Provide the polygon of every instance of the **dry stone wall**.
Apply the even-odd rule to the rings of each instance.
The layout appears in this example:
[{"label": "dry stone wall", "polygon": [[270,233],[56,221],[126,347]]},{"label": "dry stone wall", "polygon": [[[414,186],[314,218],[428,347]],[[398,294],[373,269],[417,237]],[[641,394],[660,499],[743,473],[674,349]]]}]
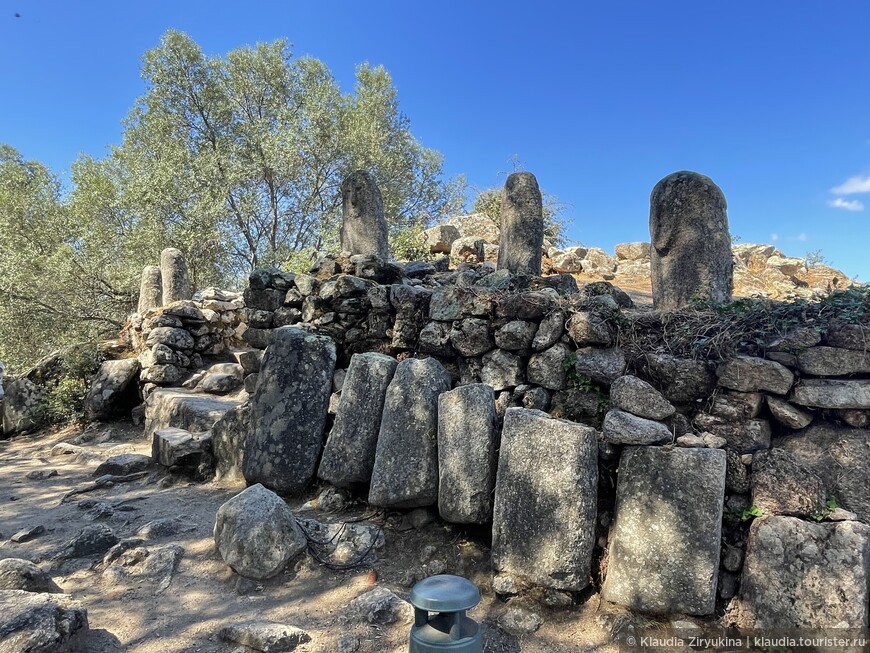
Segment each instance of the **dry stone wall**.
[{"label": "dry stone wall", "polygon": [[[837,555],[852,556],[866,574],[866,559],[844,550],[866,540],[870,493],[867,451],[870,444],[870,371],[865,335],[870,327],[836,324],[823,331],[798,327],[749,353],[714,362],[673,355],[656,346],[640,353],[625,343],[625,333],[661,327],[660,313],[635,307],[627,295],[606,281],[579,286],[571,275],[538,277],[515,274],[486,262],[444,269],[433,263],[393,264],[368,255],[323,259],[311,274],[292,275],[272,270],[254,271],[246,295],[248,315],[260,310],[259,327],[249,327],[244,337],[250,346],[265,348],[288,321],[299,329],[328,335],[335,344],[337,360],[329,411],[334,417],[318,441],[327,445],[318,473],[321,478],[366,494],[373,504],[402,509],[432,505],[446,522],[492,524],[494,587],[505,594],[533,586],[574,591],[599,582],[603,598],[646,613],[708,616],[724,605],[732,622],[749,628],[760,622],[754,609],[777,610],[779,598],[763,593],[765,567],[780,568],[784,561],[770,558],[773,547],[755,540],[795,519],[812,538],[846,529],[850,537],[829,537],[819,559],[801,562],[820,575]],[[825,626],[804,613],[782,617],[800,627]],[[792,578],[775,580],[800,602],[805,593]],[[849,628],[867,625],[845,609],[833,611]],[[753,555],[752,583],[741,586],[743,559]],[[850,582],[848,589],[866,603],[867,591]],[[771,520],[771,528],[749,527],[753,520]]]}]

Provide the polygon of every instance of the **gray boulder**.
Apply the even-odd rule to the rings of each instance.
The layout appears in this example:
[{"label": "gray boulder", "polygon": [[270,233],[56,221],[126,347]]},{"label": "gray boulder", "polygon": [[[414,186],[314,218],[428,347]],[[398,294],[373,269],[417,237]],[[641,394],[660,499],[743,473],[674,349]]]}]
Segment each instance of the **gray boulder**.
[{"label": "gray boulder", "polygon": [[0,559],[0,590],[20,590],[28,592],[52,592],[52,583],[48,575],[32,562],[26,560],[14,558]]},{"label": "gray boulder", "polygon": [[664,444],[673,440],[673,435],[667,426],[657,421],[646,419],[618,409],[611,409],[604,417],[602,428],[603,439],[613,444],[638,445]]},{"label": "gray boulder", "polygon": [[497,438],[497,422],[494,392],[490,386],[483,384],[472,384],[462,386],[440,395],[438,403],[438,469],[439,473],[438,502],[439,512],[444,520],[456,523],[485,523],[490,520],[492,512],[492,493],[495,483],[495,473]]},{"label": "gray boulder", "polygon": [[802,517],[810,517],[819,513],[826,507],[827,491],[823,482],[817,475],[805,467],[793,456],[784,449],[775,448],[767,451],[761,451],[753,455],[751,482],[753,505],[760,509],[765,516],[774,515],[788,515]]},{"label": "gray boulder", "polygon": [[538,325],[533,322],[519,320],[515,320],[507,323],[495,331],[495,342],[498,347],[502,349],[513,351],[529,349],[538,329]]},{"label": "gray boulder", "polygon": [[717,368],[718,381],[721,386],[743,392],[769,392],[781,395],[787,394],[794,382],[794,375],[789,369],[777,362],[750,356],[739,355],[724,363]]},{"label": "gray boulder", "polygon": [[326,442],[318,472],[320,478],[338,487],[350,487],[368,483],[371,479],[387,389],[394,376],[398,362],[390,356],[376,353],[360,353],[352,356],[342,388],[341,398],[333,427]]},{"label": "gray boulder", "polygon": [[866,373],[870,372],[870,350],[861,350],[823,346],[819,346],[806,349],[797,353],[797,365],[801,372],[811,375],[822,376],[841,376]]},{"label": "gray boulder", "polygon": [[163,305],[168,305],[178,301],[191,299],[192,294],[186,261],[181,251],[175,248],[166,248],[161,253],[161,261],[162,297]]},{"label": "gray boulder", "polygon": [[870,521],[870,430],[841,427],[827,422],[818,422],[792,435],[776,439],[776,446],[790,453],[800,464],[820,478],[830,494],[835,497],[840,506],[858,515],[858,519],[865,522]]},{"label": "gray boulder", "polygon": [[809,412],[793,405],[784,400],[770,396],[766,396],[766,402],[771,414],[776,421],[791,429],[802,429],[809,425],[813,420],[813,415]]},{"label": "gray boulder", "polygon": [[556,310],[549,313],[542,318],[531,345],[534,351],[541,351],[547,349],[552,346],[557,342],[564,332],[565,323],[566,317],[564,311]]},{"label": "gray boulder", "polygon": [[575,353],[574,370],[576,374],[588,377],[593,381],[602,385],[608,386],[619,377],[624,375],[627,363],[623,351],[617,347],[607,348],[586,347],[578,348]]},{"label": "gray boulder", "polygon": [[296,493],[306,489],[314,477],[323,442],[323,435],[336,359],[335,345],[330,338],[289,326],[275,329],[260,370],[256,390],[250,401],[252,428],[245,445],[243,472],[248,483],[260,483],[279,492]]},{"label": "gray boulder", "polygon": [[342,201],[342,221],[340,237],[342,250],[353,255],[373,255],[385,260],[389,258],[388,235],[387,223],[384,216],[383,203],[380,191],[372,175],[365,171],[356,171],[344,179],[341,185]]},{"label": "gray boulder", "polygon": [[595,430],[584,425],[552,418],[543,412],[521,408],[508,408],[505,414],[495,491],[492,554],[494,570],[517,578],[525,583],[556,589],[579,591],[589,584],[591,559],[595,538],[598,469],[597,464],[598,444]]},{"label": "gray boulder", "polygon": [[496,344],[490,331],[490,323],[487,319],[473,318],[467,318],[454,322],[450,336],[450,340],[453,347],[460,355],[467,357],[479,356],[493,349]]},{"label": "gray boulder", "polygon": [[707,399],[716,387],[716,379],[704,361],[681,358],[667,354],[659,354],[651,353],[646,356],[645,360],[650,378],[655,381],[657,387],[661,388],[662,393],[667,400],[678,404],[694,402],[698,399]]},{"label": "gray boulder", "polygon": [[44,389],[27,378],[23,377],[11,381],[7,381],[5,385],[5,394],[1,406],[3,411],[2,418],[2,430],[7,435],[31,430],[39,427],[40,417],[39,409],[45,394]]},{"label": "gray boulder", "polygon": [[450,375],[436,359],[407,359],[399,363],[387,390],[378,438],[369,494],[369,504],[386,507],[409,508],[432,505],[437,502],[438,481],[437,434],[438,396],[451,387]]},{"label": "gray boulder", "polygon": [[728,447],[741,454],[749,454],[759,450],[768,449],[771,444],[771,429],[768,420],[754,419],[739,421],[730,421],[702,412],[697,414],[693,422],[696,428],[703,432],[708,432],[725,439]]},{"label": "gray boulder", "polygon": [[612,383],[610,390],[610,401],[613,406],[633,414],[639,417],[655,420],[663,420],[675,414],[675,408],[663,395],[648,383],[634,376],[626,375],[618,378]]},{"label": "gray boulder", "polygon": [[806,379],[802,379],[794,388],[789,398],[792,402],[802,406],[838,409],[870,409],[870,380]]},{"label": "gray boulder", "polygon": [[111,456],[101,463],[93,473],[92,476],[96,478],[105,475],[115,475],[122,476],[145,471],[151,464],[151,457],[143,454],[125,453]]},{"label": "gray boulder", "polygon": [[552,390],[562,390],[566,384],[566,371],[565,364],[572,351],[563,343],[559,342],[548,349],[532,355],[529,360],[527,368],[527,378],[530,383],[536,384]]},{"label": "gray boulder", "polygon": [[224,641],[242,645],[263,653],[287,653],[294,650],[301,644],[308,643],[312,639],[305,631],[296,627],[270,621],[247,621],[239,623],[235,623],[221,628],[218,634],[219,638]]},{"label": "gray boulder", "polygon": [[650,198],[651,276],[654,307],[659,310],[675,310],[697,299],[725,302],[730,300],[733,286],[733,265],[725,197],[722,192],[711,179],[694,172],[682,171],[667,176],[654,187]]},{"label": "gray boulder", "polygon": [[146,400],[145,417],[145,439],[151,440],[155,431],[163,428],[174,427],[194,432],[204,432],[210,430],[216,421],[230,410],[240,405],[241,402],[235,399],[212,396],[207,396],[184,389],[158,389],[151,393]]},{"label": "gray boulder", "polygon": [[591,345],[610,346],[613,338],[610,327],[606,320],[597,313],[588,311],[578,311],[568,320],[567,327],[568,334],[578,347]]},{"label": "gray boulder", "polygon": [[528,172],[517,172],[508,176],[502,195],[501,216],[501,227],[497,268],[506,269],[515,274],[540,275],[544,232],[544,225],[542,207],[542,197],[535,176]]},{"label": "gray boulder", "polygon": [[162,294],[162,281],[161,268],[158,266],[150,265],[144,267],[140,279],[140,290],[138,302],[137,313],[142,314],[153,308],[157,308],[163,305]]},{"label": "gray boulder", "polygon": [[717,449],[642,447],[632,447],[624,450],[620,461],[615,521],[610,531],[607,574],[601,592],[602,598],[639,611],[660,614],[679,613],[693,615],[712,614],[715,607],[717,574],[719,563],[721,526],[725,488],[726,452]]},{"label": "gray boulder", "polygon": [[479,377],[483,383],[487,384],[497,391],[515,387],[523,383],[524,378],[521,359],[512,353],[500,349],[496,349],[483,356],[482,360],[483,366]]},{"label": "gray boulder", "polygon": [[738,599],[737,626],[748,631],[791,633],[797,630],[835,633],[864,632],[868,625],[867,607],[870,582],[870,526],[853,521],[813,524],[793,517],[776,516],[755,520],[751,526]]},{"label": "gray boulder", "polygon": [[79,603],[66,596],[58,594],[36,593],[18,590],[0,590],[0,650],[4,653],[52,653],[65,650],[77,635],[88,630],[88,621],[87,610]]},{"label": "gray boulder", "polygon": [[293,558],[306,549],[307,541],[287,504],[274,493],[257,484],[249,487],[225,503],[218,509],[214,530],[214,537],[217,548],[223,560],[241,576],[258,580],[268,579],[280,573]]},{"label": "gray boulder", "polygon": [[861,351],[867,351],[870,346],[870,329],[866,325],[858,324],[842,324],[828,329],[825,335],[825,343],[829,346],[856,350]]},{"label": "gray boulder", "polygon": [[120,398],[137,376],[140,368],[139,361],[134,358],[104,361],[92,382],[85,399],[85,417],[90,420],[102,420],[111,417],[118,407],[118,402]]},{"label": "gray boulder", "polygon": [[186,329],[175,327],[162,326],[152,329],[146,340],[146,346],[152,348],[156,345],[161,344],[176,350],[192,350],[195,345],[194,339]]}]

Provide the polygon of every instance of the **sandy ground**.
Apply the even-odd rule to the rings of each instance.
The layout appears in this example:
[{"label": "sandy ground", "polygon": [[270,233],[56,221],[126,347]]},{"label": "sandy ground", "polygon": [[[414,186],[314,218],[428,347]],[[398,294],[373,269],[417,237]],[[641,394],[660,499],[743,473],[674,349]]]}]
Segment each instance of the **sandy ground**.
[{"label": "sandy ground", "polygon": [[[221,560],[211,536],[217,507],[241,489],[194,482],[155,469],[146,478],[77,496],[61,504],[64,493],[91,482],[91,474],[107,450],[149,453],[149,445],[142,440],[142,428],[123,422],[17,437],[0,443],[0,558],[17,557],[32,560],[49,572],[57,586],[87,607],[91,631],[76,645],[79,653],[239,653],[250,650],[219,640],[217,633],[222,626],[253,619],[266,619],[301,627],[312,637],[296,651],[331,653],[339,651],[370,653],[406,651],[410,623],[374,626],[347,618],[345,607],[354,598],[380,584],[407,598],[412,583],[409,574],[425,577],[431,569],[466,576],[478,584],[485,598],[469,615],[483,624],[485,652],[572,653],[579,651],[616,651],[608,631],[599,624],[613,623],[615,615],[600,612],[598,596],[590,590],[567,607],[551,608],[528,597],[502,601],[490,589],[490,560],[485,534],[468,532],[436,521],[415,531],[400,514],[375,514],[360,501],[339,514],[307,513],[322,521],[339,521],[368,516],[384,527],[386,544],[372,568],[349,571],[331,571],[304,553],[282,575],[260,584],[242,579]],[[159,594],[155,583],[145,580],[122,582],[107,580],[95,566],[101,556],[56,563],[49,558],[91,521],[78,501],[101,500],[117,508],[113,515],[98,521],[112,528],[119,537],[130,537],[145,523],[157,518],[181,517],[189,527],[189,531],[149,541],[148,545],[179,544],[185,551],[168,589]],[[545,620],[538,632],[517,637],[497,628],[497,619],[507,610],[518,605],[532,609]],[[77,442],[96,455],[90,462],[74,455],[50,456],[51,448],[58,442]],[[15,544],[8,539],[18,530],[43,525],[47,532],[30,542]],[[56,470],[57,476],[41,480],[27,479],[27,473]],[[288,501],[294,511],[317,494],[315,487],[309,496]]]}]

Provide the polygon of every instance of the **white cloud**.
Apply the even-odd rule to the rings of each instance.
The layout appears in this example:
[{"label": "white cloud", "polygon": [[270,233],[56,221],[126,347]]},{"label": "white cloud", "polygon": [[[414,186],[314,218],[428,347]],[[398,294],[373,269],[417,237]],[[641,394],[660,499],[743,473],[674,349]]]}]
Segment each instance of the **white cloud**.
[{"label": "white cloud", "polygon": [[[846,195],[864,193],[870,193],[870,176],[863,177],[859,176],[855,176],[850,178],[842,184],[831,189],[831,192],[836,195]],[[855,209],[847,209],[850,210],[857,210]]]},{"label": "white cloud", "polygon": [[797,238],[798,241],[805,242],[809,239],[806,233],[800,233]]},{"label": "white cloud", "polygon": [[779,235],[776,233],[772,233],[770,237],[771,241],[774,242],[778,241],[779,239]]},{"label": "white cloud", "polygon": [[836,198],[836,199],[828,201],[828,206],[835,208],[856,212],[859,211],[863,211],[865,207],[861,201],[857,200],[845,200],[841,198]]}]

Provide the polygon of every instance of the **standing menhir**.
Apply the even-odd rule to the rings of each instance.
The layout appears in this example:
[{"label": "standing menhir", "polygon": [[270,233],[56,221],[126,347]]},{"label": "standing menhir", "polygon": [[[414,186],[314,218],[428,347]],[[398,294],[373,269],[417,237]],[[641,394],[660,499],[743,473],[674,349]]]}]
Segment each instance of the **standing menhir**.
[{"label": "standing menhir", "polygon": [[384,216],[383,203],[380,191],[372,175],[365,171],[356,171],[348,176],[341,184],[343,218],[340,236],[342,250],[353,255],[374,255],[386,261],[389,257],[387,224]]},{"label": "standing menhir", "polygon": [[696,299],[725,302],[730,300],[733,284],[733,264],[725,198],[722,192],[710,178],[694,172],[682,171],[670,175],[661,180],[652,191],[650,201],[651,267],[653,302],[657,310],[673,310],[686,305]]},{"label": "standing menhir", "polygon": [[510,174],[507,180],[503,192],[501,210],[501,229],[497,267],[517,274],[540,275],[544,232],[542,197],[535,176],[527,171]]},{"label": "standing menhir", "polygon": [[141,277],[140,286],[140,292],[137,313],[142,314],[153,308],[159,307],[163,305],[163,294],[161,268],[158,266],[150,265],[144,267]]},{"label": "standing menhir", "polygon": [[160,269],[162,277],[162,305],[168,305],[177,301],[191,299],[192,294],[186,261],[181,251],[175,248],[166,248],[161,253],[161,262]]}]

